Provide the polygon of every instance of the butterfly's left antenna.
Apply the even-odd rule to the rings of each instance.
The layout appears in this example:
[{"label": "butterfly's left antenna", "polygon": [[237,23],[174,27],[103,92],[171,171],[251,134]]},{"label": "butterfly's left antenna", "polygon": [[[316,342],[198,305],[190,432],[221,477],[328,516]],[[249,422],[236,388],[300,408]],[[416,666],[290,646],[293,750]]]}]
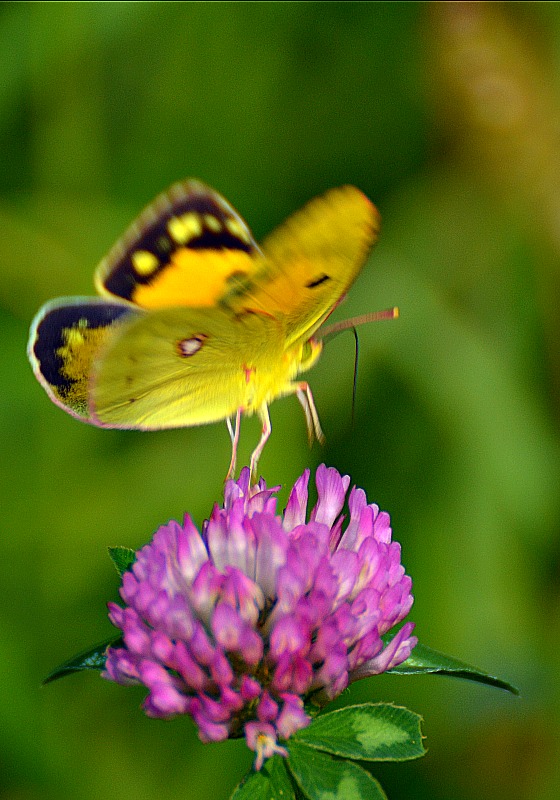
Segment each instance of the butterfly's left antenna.
[{"label": "butterfly's left antenna", "polygon": [[395,306],[391,308],[376,312],[372,312],[338,322],[319,329],[320,336],[316,337],[325,342],[339,333],[348,329],[355,328],[360,325],[376,321],[388,319],[395,319],[399,317],[399,308]]}]

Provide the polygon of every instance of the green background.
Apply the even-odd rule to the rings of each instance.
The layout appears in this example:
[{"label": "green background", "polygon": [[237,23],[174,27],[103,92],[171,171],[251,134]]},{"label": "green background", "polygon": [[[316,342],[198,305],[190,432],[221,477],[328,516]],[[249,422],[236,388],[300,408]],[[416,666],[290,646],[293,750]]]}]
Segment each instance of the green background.
[{"label": "green background", "polygon": [[[401,319],[362,327],[356,418],[350,426],[354,347],[349,334],[332,341],[309,377],[327,438],[326,447],[307,448],[303,415],[294,397],[272,405],[273,434],[259,465],[268,483],[289,486],[306,465],[335,464],[390,513],[417,599],[411,613],[421,641],[509,680],[521,688],[522,697],[446,678],[384,676],[354,685],[341,701],[392,700],[423,714],[429,754],[418,762],[374,768],[391,800],[546,800],[560,797],[559,707],[560,535],[560,7],[558,3],[4,3],[0,6],[0,484],[0,796],[2,800],[225,799],[252,762],[243,741],[202,746],[188,718],[165,722],[146,719],[139,709],[143,694],[83,673],[41,688],[41,680],[55,665],[112,633],[104,603],[117,595],[117,576],[107,556],[107,545],[141,546],[159,525],[188,511],[199,524],[220,497],[230,449],[225,425],[154,433],[103,431],[77,422],[50,403],[34,378],[25,355],[28,325],[42,303],[58,295],[91,295],[93,268],[144,205],[173,181],[196,176],[225,194],[260,238],[307,200],[332,186],[353,182],[375,202],[383,217],[383,235],[337,318],[399,304]],[[254,419],[242,425],[241,462],[246,462],[260,432]]]}]

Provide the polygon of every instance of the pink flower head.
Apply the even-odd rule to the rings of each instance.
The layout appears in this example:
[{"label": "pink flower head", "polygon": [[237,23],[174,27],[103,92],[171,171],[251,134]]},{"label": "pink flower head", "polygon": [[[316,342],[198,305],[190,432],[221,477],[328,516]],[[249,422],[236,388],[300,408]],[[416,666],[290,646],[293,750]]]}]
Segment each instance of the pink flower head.
[{"label": "pink flower head", "polygon": [[308,470],[294,483],[284,515],[276,514],[276,487],[268,489],[263,480],[251,487],[247,468],[237,481],[226,482],[224,507],[216,506],[200,532],[187,514],[182,526],[173,521],[159,528],[150,543],[137,552],[135,564],[124,575],[120,593],[125,606],[109,603],[110,620],[123,632],[123,646],[109,649],[103,677],[125,684],[142,683],[150,690],[143,707],[148,715],[163,718],[186,713],[195,720],[201,741],[216,741],[242,735],[257,755],[257,768],[273,753],[287,754],[276,740],[285,740],[312,720],[303,707],[307,701],[321,706],[341,693],[352,681],[388,670],[407,659],[417,640],[412,634],[413,623],[406,623],[386,646],[380,637],[404,619],[412,605],[411,582],[400,562],[400,545],[392,541],[389,515],[368,502],[362,489],[352,488],[348,498],[348,523],[342,513],[351,479],[321,464],[316,473],[318,502],[308,515]]}]

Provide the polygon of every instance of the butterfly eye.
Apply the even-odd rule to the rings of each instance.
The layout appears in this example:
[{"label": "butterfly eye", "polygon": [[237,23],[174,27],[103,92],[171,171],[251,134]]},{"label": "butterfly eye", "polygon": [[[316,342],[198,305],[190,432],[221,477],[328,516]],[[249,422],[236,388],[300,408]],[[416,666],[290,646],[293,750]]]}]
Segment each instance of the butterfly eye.
[{"label": "butterfly eye", "polygon": [[199,334],[192,337],[178,341],[177,344],[177,351],[181,357],[189,357],[195,355],[202,347],[207,336],[203,334]]}]

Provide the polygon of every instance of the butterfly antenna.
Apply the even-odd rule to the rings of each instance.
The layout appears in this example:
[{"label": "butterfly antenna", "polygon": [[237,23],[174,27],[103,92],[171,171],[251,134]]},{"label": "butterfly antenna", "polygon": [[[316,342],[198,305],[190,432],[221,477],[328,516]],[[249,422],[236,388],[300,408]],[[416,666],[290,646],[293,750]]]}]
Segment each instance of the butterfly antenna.
[{"label": "butterfly antenna", "polygon": [[358,373],[359,351],[359,339],[356,327],[352,327],[351,329],[354,335],[355,343],[354,372],[353,379],[351,417],[352,428],[354,427],[355,417],[355,412],[357,393],[357,379]]},{"label": "butterfly antenna", "polygon": [[395,319],[399,317],[399,308],[395,306],[391,308],[376,312],[372,312],[345,320],[320,328],[318,332],[320,335],[316,337],[325,343],[343,331],[354,328],[360,325],[376,321],[388,319]]}]

